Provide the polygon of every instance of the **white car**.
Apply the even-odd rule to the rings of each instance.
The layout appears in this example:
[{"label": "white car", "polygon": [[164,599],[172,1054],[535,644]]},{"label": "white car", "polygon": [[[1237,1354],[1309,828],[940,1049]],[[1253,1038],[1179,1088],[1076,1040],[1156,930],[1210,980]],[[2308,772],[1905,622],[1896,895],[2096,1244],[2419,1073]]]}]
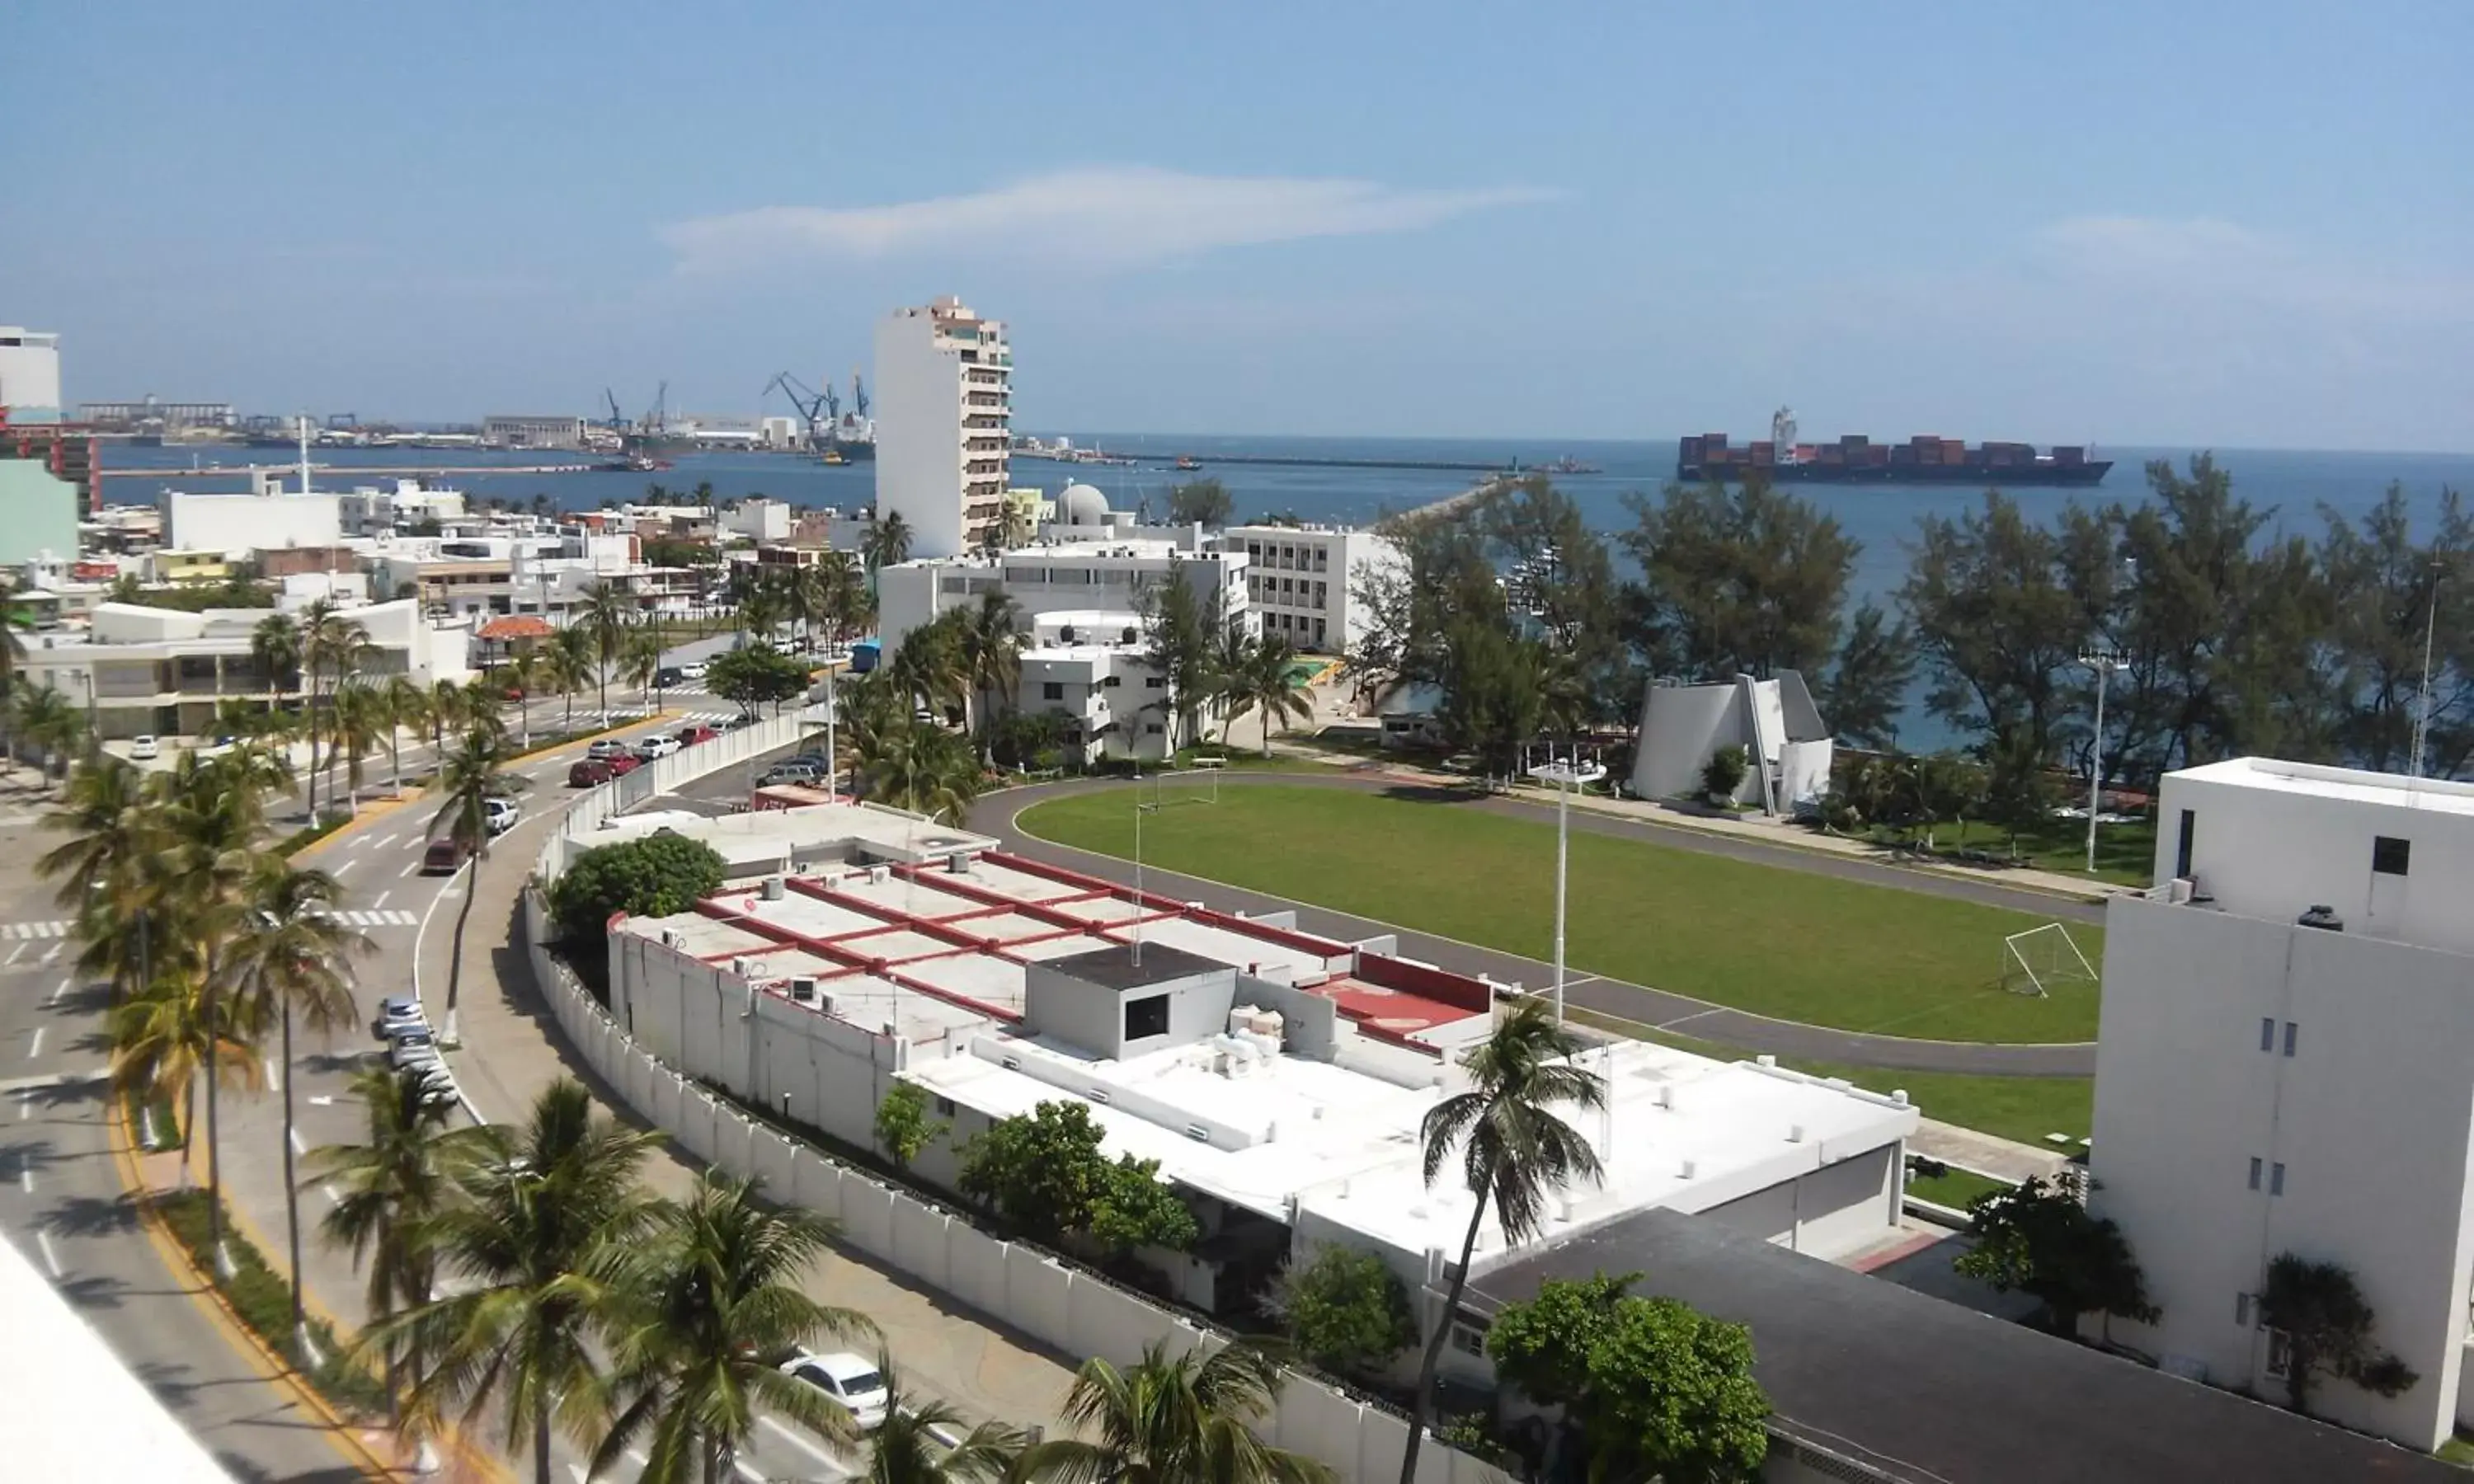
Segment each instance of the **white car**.
[{"label": "white car", "polygon": [[587,757],[593,760],[606,760],[630,754],[632,750],[626,742],[616,739],[600,739],[590,744],[587,751]]},{"label": "white car", "polygon": [[131,740],[130,756],[133,761],[149,761],[158,759],[161,754],[158,737],[152,734],[141,734]]},{"label": "white car", "polygon": [[813,1386],[849,1414],[861,1431],[874,1430],[885,1421],[889,1397],[883,1374],[875,1363],[847,1352],[823,1354],[802,1353],[779,1367],[783,1372]]},{"label": "white car", "polygon": [[518,823],[521,817],[519,807],[513,800],[502,798],[490,798],[484,802],[484,824],[489,833],[494,836],[504,833]]},{"label": "white car", "polygon": [[636,755],[647,762],[668,756],[681,751],[682,745],[675,736],[657,734],[643,738],[635,748]]},{"label": "white car", "polygon": [[698,660],[685,661],[677,667],[683,678],[690,682],[700,682],[707,678],[709,668],[706,662]]},{"label": "white car", "polygon": [[400,1071],[412,1067],[439,1064],[440,1058],[433,1036],[425,1028],[401,1030],[393,1037],[388,1051],[389,1064],[394,1070]]}]

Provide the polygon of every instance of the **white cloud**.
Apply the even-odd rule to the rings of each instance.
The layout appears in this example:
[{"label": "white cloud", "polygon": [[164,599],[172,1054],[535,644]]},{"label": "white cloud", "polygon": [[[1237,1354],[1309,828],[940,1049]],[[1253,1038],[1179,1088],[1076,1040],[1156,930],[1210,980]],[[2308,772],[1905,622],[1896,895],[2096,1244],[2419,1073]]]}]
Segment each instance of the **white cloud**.
[{"label": "white cloud", "polygon": [[1408,231],[1471,212],[1550,199],[1552,193],[1516,187],[1437,190],[1401,189],[1356,180],[1201,176],[1146,167],[1104,167],[1047,174],[974,194],[858,207],[773,206],[680,222],[662,230],[684,271],[720,271],[799,255],[877,259],[899,253],[952,256],[991,255],[1094,266],[1147,263],[1225,248],[1308,238]]}]

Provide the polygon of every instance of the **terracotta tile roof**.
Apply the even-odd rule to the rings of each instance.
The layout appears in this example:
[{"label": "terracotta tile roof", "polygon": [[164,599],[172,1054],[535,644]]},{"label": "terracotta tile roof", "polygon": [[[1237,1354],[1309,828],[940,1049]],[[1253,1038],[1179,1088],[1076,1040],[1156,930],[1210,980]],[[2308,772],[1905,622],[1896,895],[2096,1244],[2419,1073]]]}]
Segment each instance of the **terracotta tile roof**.
[{"label": "terracotta tile roof", "polygon": [[555,631],[547,619],[537,615],[508,615],[492,619],[479,629],[476,636],[484,640],[500,641],[527,638],[549,638]]}]

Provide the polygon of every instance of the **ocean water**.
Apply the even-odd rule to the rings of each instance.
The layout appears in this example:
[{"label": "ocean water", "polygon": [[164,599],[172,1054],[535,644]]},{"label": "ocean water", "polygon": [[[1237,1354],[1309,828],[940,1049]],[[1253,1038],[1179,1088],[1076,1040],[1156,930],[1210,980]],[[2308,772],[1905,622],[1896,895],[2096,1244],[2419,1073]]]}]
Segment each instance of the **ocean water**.
[{"label": "ocean water", "polygon": [[[1553,477],[1594,526],[1612,533],[1630,524],[1624,494],[1657,490],[1672,476],[1675,441],[1539,443],[1461,439],[1317,439],[1070,433],[1076,443],[1136,456],[1138,467],[1093,467],[1018,460],[1014,481],[1055,492],[1071,482],[1091,482],[1118,507],[1163,511],[1168,489],[1187,477],[1169,467],[1178,454],[1192,454],[1231,491],[1241,519],[1292,510],[1310,522],[1356,524],[1457,493],[1477,476],[1461,471],[1213,465],[1214,453],[1495,464],[1514,459],[1532,466],[1568,455],[1602,471]],[[873,465],[826,466],[810,457],[774,453],[679,454],[672,469],[658,473],[458,474],[440,479],[472,494],[526,502],[542,491],[569,510],[643,497],[649,482],[681,491],[708,480],[724,498],[764,493],[804,506],[856,509],[873,502]],[[2319,530],[2321,506],[2356,516],[2375,504],[2390,482],[2401,482],[2418,514],[2436,510],[2443,487],[2474,493],[2474,454],[2216,450],[2242,495],[2275,513],[2275,524],[2309,534]],[[1963,512],[1981,497],[1976,486],[1799,486],[1796,492],[1829,510],[1861,547],[1852,586],[1856,596],[1883,597],[1901,583],[1919,516]],[[106,499],[134,504],[165,486],[202,490],[245,488],[245,478],[182,477],[194,463],[290,465],[282,450],[268,448],[147,448],[112,443],[103,455],[106,468],[160,471],[105,480]],[[466,467],[554,463],[579,456],[464,452],[458,450],[315,450],[321,486],[373,482],[352,470],[377,467]],[[2042,518],[2073,500],[2100,503],[2144,498],[2146,462],[2161,458],[2184,465],[2193,448],[2124,447],[2099,450],[2116,464],[2104,484],[2093,490],[2025,489],[2014,492],[2030,515]]]}]

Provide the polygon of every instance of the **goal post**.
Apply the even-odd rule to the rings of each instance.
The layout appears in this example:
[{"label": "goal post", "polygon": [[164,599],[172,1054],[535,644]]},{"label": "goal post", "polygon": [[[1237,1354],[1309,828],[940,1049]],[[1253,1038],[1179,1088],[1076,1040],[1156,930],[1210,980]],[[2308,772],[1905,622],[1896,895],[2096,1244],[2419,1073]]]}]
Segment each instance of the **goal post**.
[{"label": "goal post", "polygon": [[2013,992],[2049,998],[2053,985],[2074,982],[2098,983],[2100,974],[2078,946],[2062,922],[2052,922],[2004,937],[2001,966],[2001,987]]}]

